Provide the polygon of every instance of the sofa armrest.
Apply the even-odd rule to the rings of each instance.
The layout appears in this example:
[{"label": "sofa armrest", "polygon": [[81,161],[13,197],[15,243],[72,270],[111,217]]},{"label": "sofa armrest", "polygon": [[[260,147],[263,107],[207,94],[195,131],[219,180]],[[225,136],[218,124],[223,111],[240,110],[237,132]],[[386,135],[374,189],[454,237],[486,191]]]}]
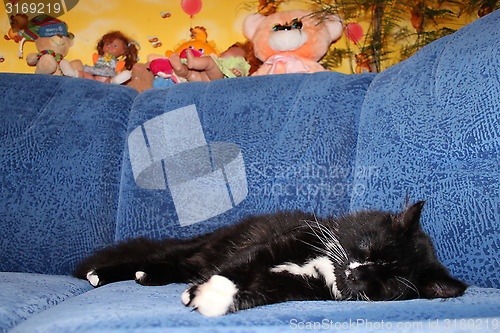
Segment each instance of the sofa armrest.
[{"label": "sofa armrest", "polygon": [[86,252],[114,241],[115,223],[120,176],[120,169],[128,116],[133,98],[138,94],[133,89],[89,80],[53,76],[0,73],[0,198],[0,224],[3,231],[0,246],[0,270],[62,274],[67,274],[75,267],[75,263]]}]

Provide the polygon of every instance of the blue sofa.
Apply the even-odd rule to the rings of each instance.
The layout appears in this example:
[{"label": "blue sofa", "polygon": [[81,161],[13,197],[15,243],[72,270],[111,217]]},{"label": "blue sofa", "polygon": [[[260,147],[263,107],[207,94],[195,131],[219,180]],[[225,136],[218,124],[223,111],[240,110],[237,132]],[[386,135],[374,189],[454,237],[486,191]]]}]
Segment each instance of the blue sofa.
[{"label": "blue sofa", "polygon": [[[386,331],[425,332],[432,331],[461,332],[475,330],[498,332],[500,324],[499,148],[500,137],[500,11],[497,11],[427,46],[408,59],[378,74],[347,75],[331,72],[237,78],[204,83],[186,83],[138,93],[131,88],[66,77],[0,73],[0,227],[0,332],[280,332],[299,329],[334,329],[359,332]],[[416,300],[390,302],[347,302],[325,301],[291,302],[259,307],[216,318],[206,318],[182,305],[179,298],[186,285],[143,287],[130,280],[93,289],[88,282],[70,276],[77,263],[94,250],[134,236],[187,238],[233,223],[250,214],[289,209],[301,209],[322,216],[337,215],[368,208],[398,211],[409,201],[426,200],[422,219],[423,227],[433,238],[437,255],[453,276],[471,285],[462,297],[450,299]]]}]

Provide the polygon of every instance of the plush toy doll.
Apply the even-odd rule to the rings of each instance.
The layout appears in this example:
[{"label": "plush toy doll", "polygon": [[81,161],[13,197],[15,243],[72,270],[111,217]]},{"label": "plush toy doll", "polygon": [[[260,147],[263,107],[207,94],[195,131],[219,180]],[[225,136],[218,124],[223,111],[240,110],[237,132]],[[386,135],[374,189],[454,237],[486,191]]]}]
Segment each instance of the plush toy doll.
[{"label": "plush toy doll", "polygon": [[82,71],[73,71],[65,66],[60,67],[65,75],[75,77],[80,77],[97,80],[103,82],[118,84],[124,83],[130,79],[132,75],[130,71],[135,63],[138,61],[138,52],[137,43],[132,41],[122,33],[118,31],[113,31],[103,36],[97,45],[97,49],[98,53],[93,56],[94,66],[85,65]]},{"label": "plush toy doll", "polygon": [[340,38],[343,31],[343,26],[339,17],[334,16],[321,20],[313,16],[311,12],[297,10],[295,11],[278,12],[267,16],[253,14],[247,17],[244,23],[243,32],[246,37],[253,42],[255,55],[259,59],[264,62],[253,75],[260,75],[304,72],[308,73],[326,70],[318,62],[326,53],[331,43]]},{"label": "plush toy doll", "polygon": [[77,63],[71,63],[64,59],[73,43],[74,35],[68,32],[68,27],[64,22],[47,15],[40,15],[31,19],[26,29],[20,32],[23,38],[20,45],[20,50],[19,57],[22,58],[22,51],[23,45],[26,40],[34,41],[39,52],[29,54],[26,58],[27,65],[36,66],[35,74],[48,74],[61,75],[60,66],[65,66],[72,69]]}]

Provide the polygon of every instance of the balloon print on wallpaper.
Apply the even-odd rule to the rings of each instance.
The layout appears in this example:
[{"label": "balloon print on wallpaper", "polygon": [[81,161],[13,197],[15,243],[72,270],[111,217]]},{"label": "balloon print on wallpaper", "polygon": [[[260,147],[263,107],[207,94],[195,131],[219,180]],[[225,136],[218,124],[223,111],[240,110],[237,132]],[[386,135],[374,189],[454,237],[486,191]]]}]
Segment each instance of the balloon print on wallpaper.
[{"label": "balloon print on wallpaper", "polygon": [[347,38],[351,41],[355,43],[358,43],[362,38],[364,34],[363,29],[360,24],[356,23],[348,23],[345,27],[344,31]]},{"label": "balloon print on wallpaper", "polygon": [[131,132],[128,139],[128,145],[134,180],[140,188],[155,190],[169,190],[172,197],[180,224],[184,226],[200,222],[223,213],[233,208],[245,199],[248,193],[248,187],[245,167],[241,150],[235,143],[215,142],[207,143],[202,128],[195,105],[190,105],[166,113],[150,120]]},{"label": "balloon print on wallpaper", "polygon": [[202,1],[200,0],[181,0],[181,6],[183,10],[186,14],[190,15],[191,18],[198,13],[199,13],[202,7]]}]

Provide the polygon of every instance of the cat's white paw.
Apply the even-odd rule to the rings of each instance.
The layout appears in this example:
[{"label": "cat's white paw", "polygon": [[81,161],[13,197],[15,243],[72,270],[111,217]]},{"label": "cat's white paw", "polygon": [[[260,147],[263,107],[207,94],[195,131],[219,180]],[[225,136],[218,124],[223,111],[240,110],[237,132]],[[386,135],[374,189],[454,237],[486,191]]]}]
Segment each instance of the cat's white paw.
[{"label": "cat's white paw", "polygon": [[146,277],[146,273],[142,271],[137,271],[135,274],[135,280],[139,282],[143,281]]},{"label": "cat's white paw", "polygon": [[87,273],[86,278],[93,287],[97,287],[99,284],[99,280],[100,282],[98,275],[92,270]]},{"label": "cat's white paw", "polygon": [[203,315],[210,317],[220,316],[228,313],[234,302],[234,297],[238,290],[234,283],[225,277],[218,275],[214,275],[206,282],[200,285],[190,287],[182,294],[181,299],[183,304],[194,308]]}]

